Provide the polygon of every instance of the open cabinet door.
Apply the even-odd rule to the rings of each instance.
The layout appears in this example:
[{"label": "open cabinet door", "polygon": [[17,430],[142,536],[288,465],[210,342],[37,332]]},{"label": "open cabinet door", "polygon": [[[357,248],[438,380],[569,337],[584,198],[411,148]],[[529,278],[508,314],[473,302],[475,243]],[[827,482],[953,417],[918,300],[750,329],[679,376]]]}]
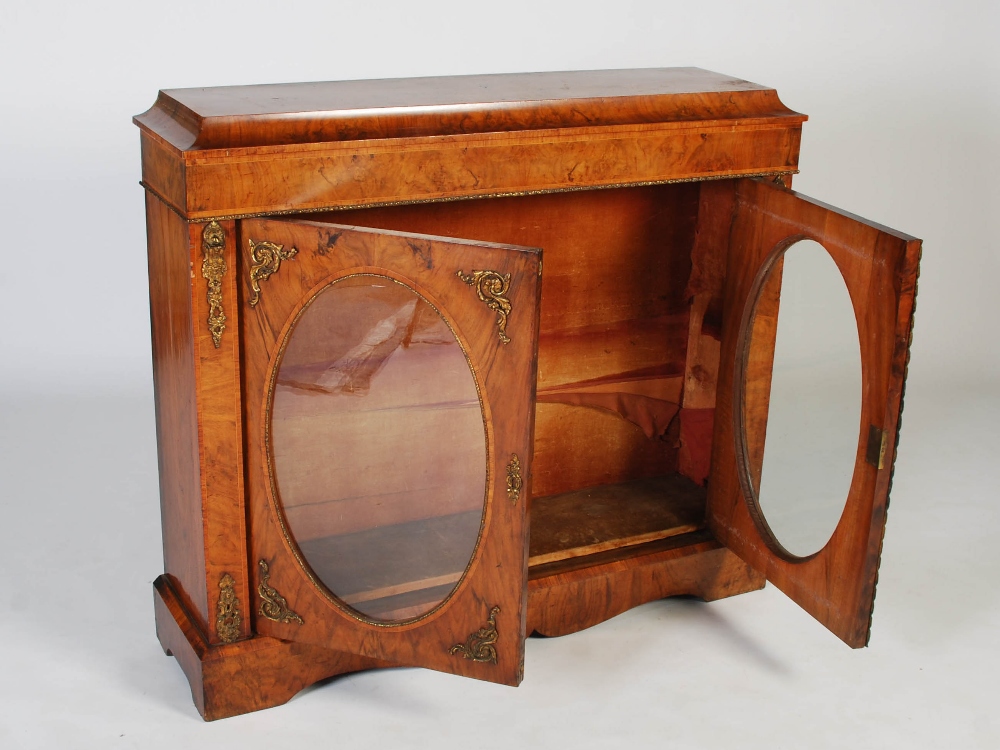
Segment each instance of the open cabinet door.
[{"label": "open cabinet door", "polygon": [[[851,647],[867,645],[893,467],[911,335],[921,241],[855,217],[779,186],[759,180],[741,180],[739,184],[730,242],[715,436],[708,497],[708,524],[719,540],[760,571],[769,580]],[[747,440],[746,424],[766,425],[775,335],[751,336],[758,313],[776,319],[783,252],[803,238],[817,241],[828,251],[844,279],[857,322],[861,361],[861,422],[849,492],[838,525],[824,548],[807,557],[795,557],[785,550],[771,532],[757,502],[764,429],[754,433],[758,440]],[[750,394],[745,386],[748,372],[755,372],[765,386]]]},{"label": "open cabinet door", "polygon": [[298,220],[247,220],[240,223],[245,390],[251,562],[256,574],[255,631],[281,639],[304,642],[407,666],[420,666],[516,686],[521,681],[526,620],[527,542],[526,512],[532,446],[540,265],[539,250]]}]

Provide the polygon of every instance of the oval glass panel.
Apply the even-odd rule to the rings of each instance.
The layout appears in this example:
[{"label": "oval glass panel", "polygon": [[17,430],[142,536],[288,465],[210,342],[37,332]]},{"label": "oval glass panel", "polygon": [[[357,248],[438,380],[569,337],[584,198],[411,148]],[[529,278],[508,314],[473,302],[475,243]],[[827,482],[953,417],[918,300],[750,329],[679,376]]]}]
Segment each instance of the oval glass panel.
[{"label": "oval glass panel", "polygon": [[461,344],[440,313],[412,289],[387,277],[364,275],[337,280],[318,294],[304,309],[287,336],[274,383],[270,435],[274,475],[288,533],[313,574],[338,600],[365,619],[394,622],[416,619],[438,606],[455,590],[474,554],[483,520],[487,476],[485,423],[474,376]]},{"label": "oval glass panel", "polygon": [[[770,535],[786,553],[800,558],[822,550],[837,527],[849,493],[858,453],[862,391],[861,357],[856,318],[843,276],[827,251],[816,241],[804,240],[794,244],[766,270],[749,326],[743,389],[744,469],[749,473],[750,491]],[[769,360],[773,350],[773,370]]]}]

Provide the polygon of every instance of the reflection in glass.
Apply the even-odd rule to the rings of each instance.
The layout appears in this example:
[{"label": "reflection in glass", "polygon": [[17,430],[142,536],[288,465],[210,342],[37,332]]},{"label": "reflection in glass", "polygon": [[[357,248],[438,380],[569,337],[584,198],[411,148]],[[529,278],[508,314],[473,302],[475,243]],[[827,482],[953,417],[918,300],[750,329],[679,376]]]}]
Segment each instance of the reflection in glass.
[{"label": "reflection in glass", "polygon": [[[744,394],[746,442],[752,483],[758,494],[758,504],[773,535],[785,550],[798,557],[813,554],[825,546],[840,520],[850,488],[859,444],[862,377],[857,323],[846,284],[835,262],[820,244],[806,239],[791,246],[762,286],[752,327]],[[766,355],[774,345],[773,372]]]},{"label": "reflection in glass", "polygon": [[312,300],[291,330],[276,379],[271,416],[271,441],[275,478],[289,533],[318,579],[343,602],[371,620],[396,621],[420,617],[444,601],[455,588],[474,553],[483,516],[486,481],[486,441],[483,418],[473,374],[461,346],[440,314],[410,289],[383,276],[352,276],[328,286]]}]

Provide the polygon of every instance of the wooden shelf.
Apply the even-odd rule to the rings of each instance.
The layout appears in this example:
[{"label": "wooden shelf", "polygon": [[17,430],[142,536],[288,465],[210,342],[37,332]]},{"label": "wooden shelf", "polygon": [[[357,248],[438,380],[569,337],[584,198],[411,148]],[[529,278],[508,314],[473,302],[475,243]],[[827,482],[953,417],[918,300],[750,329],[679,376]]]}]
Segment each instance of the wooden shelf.
[{"label": "wooden shelf", "polygon": [[[461,577],[471,557],[481,519],[479,510],[390,525],[355,533],[328,536],[300,542],[300,548],[316,576],[340,600],[369,617],[381,620],[405,619],[426,611],[446,596]],[[382,550],[385,554],[373,555],[372,550]]]},{"label": "wooden shelf", "polygon": [[[316,576],[343,602],[376,619],[401,619],[421,613],[446,596],[461,576],[473,551],[466,543],[479,519],[476,511],[390,525],[355,533],[329,536],[299,543]],[[630,548],[704,529],[705,489],[678,474],[608,485],[534,499],[530,508],[531,528],[528,565],[534,568],[556,562]],[[383,556],[371,556],[372,549],[392,551]]]},{"label": "wooden shelf", "polygon": [[706,490],[682,475],[674,475],[644,479],[602,486],[534,499],[530,508],[531,530],[529,546],[529,566],[534,567],[559,561],[638,545],[699,530],[704,527]]}]

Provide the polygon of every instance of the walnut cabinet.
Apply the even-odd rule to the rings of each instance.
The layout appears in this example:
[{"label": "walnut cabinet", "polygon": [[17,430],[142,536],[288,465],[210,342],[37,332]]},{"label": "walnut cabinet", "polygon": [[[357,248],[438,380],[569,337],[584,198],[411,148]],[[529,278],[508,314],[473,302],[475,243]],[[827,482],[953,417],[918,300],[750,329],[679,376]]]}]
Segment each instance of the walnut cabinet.
[{"label": "walnut cabinet", "polygon": [[[278,705],[318,679],[371,667],[420,666],[513,686],[523,679],[525,637],[576,632],[653,599],[686,593],[710,600],[775,585],[851,647],[868,640],[909,348],[921,242],[792,192],[804,116],[785,108],[773,89],[698,69],[653,69],[166,90],[137,122],[146,199],[153,354],[165,570],[155,583],[156,632],[164,649],[181,663],[202,716],[213,719]],[[779,303],[781,254],[801,238],[821,242],[842,274],[857,321],[863,378],[856,459],[843,513],[826,546],[807,558],[790,554],[772,532],[757,500],[774,347],[773,316]]]}]

